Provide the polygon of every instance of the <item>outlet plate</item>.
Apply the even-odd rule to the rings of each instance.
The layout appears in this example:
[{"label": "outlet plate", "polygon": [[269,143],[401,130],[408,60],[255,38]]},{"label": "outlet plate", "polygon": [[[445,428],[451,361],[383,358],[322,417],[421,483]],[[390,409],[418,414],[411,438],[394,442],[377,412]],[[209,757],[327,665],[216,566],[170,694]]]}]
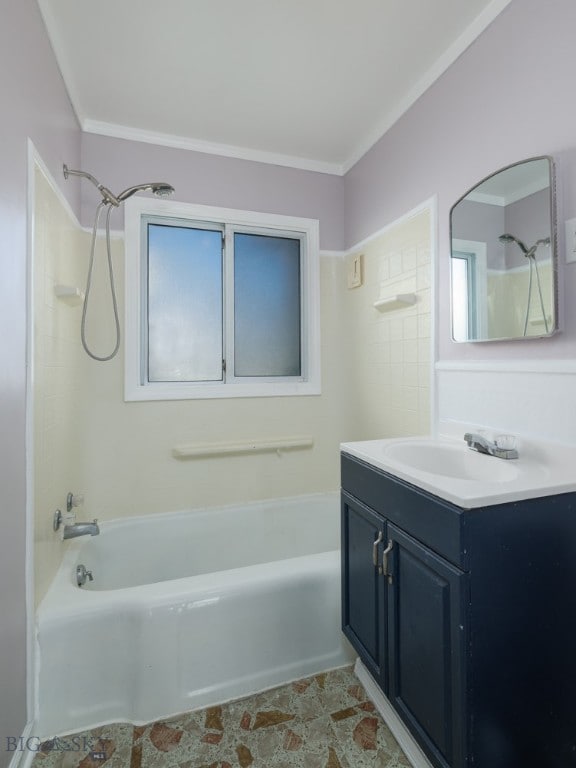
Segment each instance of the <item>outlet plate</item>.
[{"label": "outlet plate", "polygon": [[576,262],[576,218],[565,221],[565,239],[566,259],[566,263]]}]

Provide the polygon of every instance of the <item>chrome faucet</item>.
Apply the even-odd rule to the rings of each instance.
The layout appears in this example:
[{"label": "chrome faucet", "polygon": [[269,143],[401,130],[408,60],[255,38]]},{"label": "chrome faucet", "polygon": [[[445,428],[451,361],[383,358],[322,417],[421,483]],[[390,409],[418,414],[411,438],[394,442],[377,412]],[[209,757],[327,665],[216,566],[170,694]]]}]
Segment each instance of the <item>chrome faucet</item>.
[{"label": "chrome faucet", "polygon": [[68,525],[64,525],[63,534],[63,540],[79,537],[85,535],[89,535],[94,536],[99,534],[100,532],[97,519],[95,519],[90,523],[87,522],[83,523],[76,523]]},{"label": "chrome faucet", "polygon": [[503,459],[517,459],[519,455],[517,450],[511,447],[506,449],[498,444],[498,437],[494,442],[490,441],[482,435],[475,433],[465,433],[464,438],[468,445],[471,449],[481,453]]}]

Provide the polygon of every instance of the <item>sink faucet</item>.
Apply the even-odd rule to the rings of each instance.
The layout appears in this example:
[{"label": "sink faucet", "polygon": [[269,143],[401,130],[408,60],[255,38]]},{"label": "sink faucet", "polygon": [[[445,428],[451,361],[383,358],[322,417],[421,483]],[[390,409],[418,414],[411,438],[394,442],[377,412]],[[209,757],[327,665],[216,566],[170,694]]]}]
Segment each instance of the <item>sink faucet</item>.
[{"label": "sink faucet", "polygon": [[90,523],[87,522],[83,523],[76,523],[64,526],[63,533],[63,538],[64,540],[86,535],[94,536],[99,534],[100,532],[97,519],[95,519]]},{"label": "sink faucet", "polygon": [[464,439],[471,449],[481,453],[503,459],[518,459],[518,451],[514,448],[505,448],[498,445],[498,437],[494,442],[490,441],[482,435],[475,433],[465,433]]}]

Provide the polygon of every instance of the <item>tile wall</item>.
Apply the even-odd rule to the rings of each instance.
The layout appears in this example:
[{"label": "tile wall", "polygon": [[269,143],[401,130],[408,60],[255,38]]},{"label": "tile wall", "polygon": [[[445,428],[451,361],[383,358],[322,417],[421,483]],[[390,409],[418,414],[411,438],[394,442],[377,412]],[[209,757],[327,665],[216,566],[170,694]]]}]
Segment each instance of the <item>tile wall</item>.
[{"label": "tile wall", "polygon": [[[56,284],[84,287],[91,237],[80,228],[39,171],[37,175],[34,265],[34,358],[36,557],[36,594],[39,601],[53,577],[65,547],[51,528],[53,510],[64,507],[67,490],[85,495],[85,506],[78,511],[78,519],[106,519],[338,489],[340,441],[430,432],[430,282],[429,212],[402,220],[363,247],[364,284],[359,288],[346,290],[346,262],[338,253],[321,255],[322,395],[307,397],[126,403],[123,398],[123,345],[117,358],[104,364],[90,360],[81,348],[79,337],[81,308],[54,297]],[[172,448],[179,443],[273,438],[307,433],[315,439],[313,449],[276,454],[233,456],[184,461],[173,459]],[[103,242],[99,239],[97,266],[87,320],[87,334],[100,354],[114,345]],[[414,291],[418,299],[415,306],[381,314],[372,305],[379,297]],[[112,240],[121,319],[123,315],[123,240]]]},{"label": "tile wall", "polygon": [[34,434],[35,584],[37,602],[41,599],[59,565],[65,546],[52,528],[53,512],[58,508],[65,510],[66,492],[76,490],[79,477],[81,447],[84,439],[77,420],[78,405],[82,396],[82,371],[79,332],[81,306],[72,304],[55,296],[56,285],[78,286],[84,283],[87,263],[87,236],[79,227],[38,167],[35,172],[35,210],[33,252],[33,293],[34,315],[32,376],[33,386]]},{"label": "tile wall", "polygon": [[[348,265],[356,253],[362,253],[363,271],[363,285],[347,290],[345,301],[348,334],[346,372],[352,417],[349,439],[365,439],[426,434],[430,432],[431,299],[430,213],[426,210],[401,220],[348,257]],[[375,308],[373,303],[380,299],[407,293],[416,295],[416,303],[412,306],[384,311]]]}]

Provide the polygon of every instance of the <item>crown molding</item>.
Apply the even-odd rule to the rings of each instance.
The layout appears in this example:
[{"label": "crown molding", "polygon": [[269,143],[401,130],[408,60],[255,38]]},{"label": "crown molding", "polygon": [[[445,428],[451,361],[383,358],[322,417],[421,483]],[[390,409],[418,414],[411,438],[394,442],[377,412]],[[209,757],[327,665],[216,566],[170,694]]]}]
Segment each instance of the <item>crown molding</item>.
[{"label": "crown molding", "polygon": [[208,154],[281,166],[339,176],[343,176],[343,168],[341,164],[325,162],[316,160],[232,145],[225,144],[152,131],[94,120],[87,118],[81,122],[83,132],[147,143]]},{"label": "crown molding", "polygon": [[389,111],[356,146],[347,160],[340,162],[330,162],[202,140],[95,120],[87,116],[81,105],[81,98],[74,85],[73,68],[70,64],[47,3],[37,0],[54,53],[74,110],[82,131],[94,134],[216,155],[339,176],[344,176],[387,132],[479,36],[500,13],[510,4],[511,0],[493,0],[474,20],[454,42],[433,64],[428,71],[393,109]]},{"label": "crown molding", "polygon": [[473,202],[485,203],[501,207],[505,207],[545,189],[549,189],[550,183],[547,181],[536,181],[526,184],[510,193],[503,195],[499,195],[473,191],[468,193],[464,198]]}]

